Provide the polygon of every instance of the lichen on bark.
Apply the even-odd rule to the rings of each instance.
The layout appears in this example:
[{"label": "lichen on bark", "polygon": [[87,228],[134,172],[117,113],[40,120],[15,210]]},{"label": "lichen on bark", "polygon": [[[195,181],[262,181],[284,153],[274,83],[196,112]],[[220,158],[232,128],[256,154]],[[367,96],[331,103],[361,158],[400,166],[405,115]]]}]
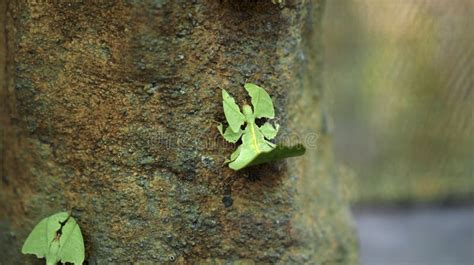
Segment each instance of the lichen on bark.
[{"label": "lichen on bark", "polygon": [[235,172],[221,165],[234,148],[220,137],[215,125],[224,120],[219,91],[224,87],[242,102],[247,100],[242,85],[248,80],[266,87],[274,100],[278,123],[282,125],[280,141],[296,136],[302,141],[321,131],[323,120],[321,109],[319,43],[323,1],[288,1],[282,9],[268,1],[151,1],[9,1],[3,26],[6,30],[6,77],[2,85],[2,165],[0,189],[0,247],[6,250],[5,264],[33,260],[19,254],[20,245],[34,224],[43,217],[60,210],[70,210],[80,225],[85,239],[87,260],[91,264],[138,262],[146,264],[174,262],[181,263],[294,263],[347,264],[355,261],[355,244],[346,202],[339,192],[340,186],[331,155],[329,134],[319,134],[317,147],[312,146],[304,157],[255,167]]}]

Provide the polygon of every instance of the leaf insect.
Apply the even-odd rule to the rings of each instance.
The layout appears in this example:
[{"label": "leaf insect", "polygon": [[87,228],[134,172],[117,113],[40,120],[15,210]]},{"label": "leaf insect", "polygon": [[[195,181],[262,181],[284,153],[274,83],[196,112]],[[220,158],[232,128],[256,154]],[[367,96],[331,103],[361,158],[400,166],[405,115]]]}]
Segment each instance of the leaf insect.
[{"label": "leaf insect", "polygon": [[72,217],[66,212],[60,212],[45,218],[37,224],[27,238],[23,245],[21,252],[24,254],[33,254],[40,258],[46,258],[46,265],[54,265],[59,262],[64,263],[82,264],[84,261],[85,255],[83,238],[79,226],[73,217]]},{"label": "leaf insect", "polygon": [[[247,104],[243,105],[242,112],[232,96],[225,90],[222,90],[223,106],[225,116],[229,126],[224,131],[222,123],[217,128],[226,141],[231,143],[235,143],[242,138],[242,143],[231,155],[229,162],[229,167],[236,171],[244,168],[250,166],[304,154],[305,150],[304,146],[300,144],[290,147],[275,144],[269,141],[275,138],[279,129],[278,123],[274,126],[268,121],[259,127],[254,120],[263,118],[272,119],[275,117],[274,107],[271,98],[263,88],[251,83],[246,83],[244,87],[251,97],[252,107]],[[245,123],[245,129],[241,128]]]}]

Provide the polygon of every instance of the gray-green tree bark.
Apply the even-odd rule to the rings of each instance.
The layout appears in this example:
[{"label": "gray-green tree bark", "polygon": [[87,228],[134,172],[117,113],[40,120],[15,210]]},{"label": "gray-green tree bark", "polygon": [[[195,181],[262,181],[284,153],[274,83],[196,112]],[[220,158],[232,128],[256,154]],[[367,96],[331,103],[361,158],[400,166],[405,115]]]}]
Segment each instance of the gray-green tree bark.
[{"label": "gray-green tree bark", "polygon": [[[2,1],[2,60],[0,150],[0,246],[3,264],[31,263],[35,258],[19,254],[21,245],[31,229],[41,218],[61,210],[69,210],[81,226],[85,240],[88,264],[163,263],[216,263],[348,264],[355,261],[355,243],[346,202],[331,154],[326,120],[321,109],[320,73],[322,1],[288,1],[280,8],[269,0],[251,1],[181,1]],[[216,124],[225,120],[221,105],[221,88],[228,89],[240,102],[248,100],[242,86],[247,81],[257,83],[269,91],[276,106],[277,120],[283,126],[278,140],[302,141],[309,148],[305,156],[234,172],[222,164],[235,147],[226,143],[218,134]],[[313,137],[318,134],[316,147]]]}]

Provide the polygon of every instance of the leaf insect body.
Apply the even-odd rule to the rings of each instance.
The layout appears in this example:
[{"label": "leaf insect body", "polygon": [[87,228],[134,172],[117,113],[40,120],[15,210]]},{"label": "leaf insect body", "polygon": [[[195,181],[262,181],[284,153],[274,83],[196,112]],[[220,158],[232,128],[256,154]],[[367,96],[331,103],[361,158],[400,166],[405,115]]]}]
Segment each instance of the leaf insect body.
[{"label": "leaf insect body", "polygon": [[36,225],[26,240],[22,248],[22,254],[33,254],[40,258],[46,258],[46,265],[54,265],[59,262],[64,263],[69,262],[75,264],[82,264],[85,256],[84,251],[84,244],[82,235],[79,227],[76,221],[66,212],[61,212],[43,219]]},{"label": "leaf insect body", "polygon": [[[293,147],[278,146],[269,141],[275,138],[279,129],[279,125],[274,126],[267,121],[261,127],[256,124],[255,120],[261,118],[273,119],[275,115],[272,101],[270,97],[263,88],[251,83],[247,83],[244,87],[250,95],[253,108],[245,103],[241,113],[239,107],[233,98],[228,94],[226,90],[222,90],[224,112],[229,125],[224,132],[222,123],[217,127],[221,134],[228,142],[235,143],[242,138],[242,143],[231,155],[229,162],[229,167],[235,170],[239,170],[248,166],[254,165],[293,156],[304,154],[304,148],[300,145]],[[240,128],[246,123],[244,130]]]}]

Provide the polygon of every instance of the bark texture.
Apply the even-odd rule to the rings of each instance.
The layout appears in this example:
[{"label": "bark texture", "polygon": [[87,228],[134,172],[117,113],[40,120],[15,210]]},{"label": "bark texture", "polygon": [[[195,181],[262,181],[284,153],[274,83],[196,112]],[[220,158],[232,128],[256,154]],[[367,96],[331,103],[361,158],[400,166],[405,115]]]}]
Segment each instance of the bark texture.
[{"label": "bark texture", "polygon": [[[88,264],[165,263],[222,263],[347,264],[355,261],[355,243],[346,204],[333,162],[325,116],[321,110],[320,25],[323,1],[286,1],[284,9],[267,0],[253,1],[170,1],[163,0],[131,1],[2,1],[2,16],[4,68],[1,91],[0,245],[3,265],[31,262],[36,259],[19,254],[21,245],[33,226],[43,217],[62,210],[70,210],[80,225],[85,239]],[[218,134],[215,123],[224,121],[220,90],[224,87],[241,102],[248,100],[242,86],[248,80],[268,89],[276,106],[277,120],[283,126],[278,140],[298,139],[308,145],[308,153],[303,157],[234,172],[222,164],[235,147],[226,143]],[[317,147],[313,143],[317,132]]]}]

